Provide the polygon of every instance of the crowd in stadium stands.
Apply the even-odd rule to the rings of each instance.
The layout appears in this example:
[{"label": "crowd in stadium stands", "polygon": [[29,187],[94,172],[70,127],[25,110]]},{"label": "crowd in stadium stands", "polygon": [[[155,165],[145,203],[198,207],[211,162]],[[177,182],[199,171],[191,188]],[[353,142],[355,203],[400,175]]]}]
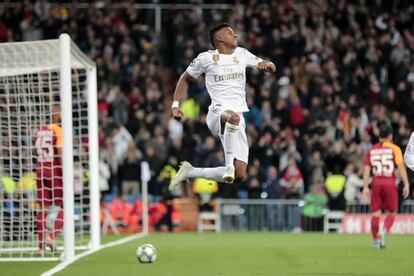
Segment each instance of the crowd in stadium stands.
[{"label": "crowd in stadium stands", "polygon": [[[153,196],[168,197],[167,187],[169,178],[175,173],[180,161],[187,160],[196,166],[209,167],[223,165],[224,157],[219,140],[211,135],[205,123],[209,98],[202,76],[189,85],[186,99],[182,104],[185,119],[182,123],[171,119],[171,104],[174,85],[178,77],[199,53],[211,48],[207,35],[212,25],[225,21],[232,25],[238,36],[239,44],[257,55],[272,60],[277,66],[276,74],[259,73],[254,70],[248,70],[246,92],[250,113],[245,114],[250,152],[247,180],[238,185],[219,184],[214,196],[226,198],[264,198],[279,199],[316,198],[324,203],[325,197],[317,198],[325,193],[330,209],[344,209],[345,201],[361,200],[363,156],[368,147],[377,141],[378,124],[385,122],[393,126],[395,143],[404,147],[414,126],[412,105],[414,101],[414,4],[407,1],[326,1],[298,3],[291,1],[271,1],[266,5],[259,1],[247,1],[242,9],[204,10],[196,3],[191,10],[162,10],[162,31],[159,35],[154,29],[154,15],[146,10],[132,8],[131,0],[114,9],[102,0],[82,9],[73,2],[67,6],[41,1],[14,3],[14,8],[0,9],[0,42],[56,38],[60,32],[68,32],[79,47],[95,61],[98,69],[101,187],[105,194],[135,194],[140,192],[140,162],[146,159],[150,169],[149,191]],[[174,196],[185,196],[192,192],[184,185]]]}]

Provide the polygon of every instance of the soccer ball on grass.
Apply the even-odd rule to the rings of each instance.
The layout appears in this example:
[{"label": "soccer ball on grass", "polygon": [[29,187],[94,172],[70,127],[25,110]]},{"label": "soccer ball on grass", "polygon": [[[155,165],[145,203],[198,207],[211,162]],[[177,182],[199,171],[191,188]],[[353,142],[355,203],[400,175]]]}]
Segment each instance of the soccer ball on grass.
[{"label": "soccer ball on grass", "polygon": [[153,245],[149,244],[144,244],[140,246],[139,246],[136,252],[137,258],[140,263],[151,263],[155,262],[157,255],[156,249]]}]

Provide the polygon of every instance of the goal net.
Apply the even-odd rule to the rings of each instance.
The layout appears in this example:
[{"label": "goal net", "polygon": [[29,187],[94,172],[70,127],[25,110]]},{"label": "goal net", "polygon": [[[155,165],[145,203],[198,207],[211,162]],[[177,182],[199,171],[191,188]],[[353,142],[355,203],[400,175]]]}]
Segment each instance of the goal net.
[{"label": "goal net", "polygon": [[96,65],[80,51],[67,35],[62,35],[59,40],[51,40],[0,44],[0,236],[0,260],[53,260],[62,258],[69,259],[82,250],[95,249],[99,246],[99,194],[97,182],[98,166],[96,103]]}]

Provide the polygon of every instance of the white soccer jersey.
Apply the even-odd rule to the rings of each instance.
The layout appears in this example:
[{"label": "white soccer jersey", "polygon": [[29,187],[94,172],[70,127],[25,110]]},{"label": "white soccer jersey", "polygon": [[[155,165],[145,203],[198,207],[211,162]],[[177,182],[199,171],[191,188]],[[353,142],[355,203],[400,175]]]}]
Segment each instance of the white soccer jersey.
[{"label": "white soccer jersey", "polygon": [[201,53],[192,62],[188,67],[186,71],[194,78],[198,78],[203,73],[205,73],[205,80],[206,86],[213,104],[220,104],[225,109],[231,110],[235,112],[244,112],[249,110],[246,101],[246,94],[245,90],[246,78],[246,67],[255,67],[262,60],[245,49],[238,46],[231,55],[219,54],[218,50],[213,50]]},{"label": "white soccer jersey", "polygon": [[404,160],[408,168],[409,168],[414,171],[414,131],[411,135],[404,154]]}]

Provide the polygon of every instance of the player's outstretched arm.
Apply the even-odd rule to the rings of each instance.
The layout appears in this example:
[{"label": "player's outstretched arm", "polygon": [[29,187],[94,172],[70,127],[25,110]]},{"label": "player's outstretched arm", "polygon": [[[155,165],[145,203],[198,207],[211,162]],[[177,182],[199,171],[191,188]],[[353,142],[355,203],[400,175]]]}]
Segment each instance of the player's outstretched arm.
[{"label": "player's outstretched arm", "polygon": [[404,164],[402,163],[397,165],[398,170],[403,182],[403,196],[405,200],[408,197],[409,193],[409,183],[406,169]]},{"label": "player's outstretched arm", "polygon": [[264,71],[269,73],[273,73],[276,72],[276,67],[273,63],[269,61],[263,60],[264,61],[260,61],[257,65],[258,70]]},{"label": "player's outstretched arm", "polygon": [[184,92],[188,86],[188,82],[192,77],[185,71],[180,77],[177,84],[174,94],[174,100],[172,106],[172,114],[174,119],[179,121],[180,120],[181,120],[183,114],[180,108],[180,102],[183,98]]}]

